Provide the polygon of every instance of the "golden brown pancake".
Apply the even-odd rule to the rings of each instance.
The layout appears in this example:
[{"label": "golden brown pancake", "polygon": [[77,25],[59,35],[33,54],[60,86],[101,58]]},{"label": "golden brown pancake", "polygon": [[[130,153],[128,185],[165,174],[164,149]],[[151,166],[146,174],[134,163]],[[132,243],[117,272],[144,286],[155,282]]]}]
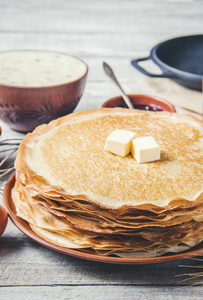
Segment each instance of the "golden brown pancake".
[{"label": "golden brown pancake", "polygon": [[[69,216],[66,218],[64,214],[56,214],[51,210],[44,206],[42,206],[32,197],[26,192],[26,188],[17,183],[13,191],[13,199],[19,216],[23,218],[30,223],[31,228],[46,239],[55,243],[56,244],[71,248],[91,248],[95,250],[106,251],[108,250],[111,254],[121,250],[127,252],[144,250],[149,252],[158,250],[161,246],[163,252],[165,248],[169,249],[180,244],[186,248],[199,242],[203,231],[202,223],[191,220],[185,221],[179,224],[165,226],[161,228],[156,226],[150,226],[142,228],[134,229],[134,231],[118,232],[116,227],[114,234],[105,231],[104,233],[95,231],[96,232],[89,231],[85,228],[79,229],[69,222]],[[179,241],[181,236],[181,244]]]},{"label": "golden brown pancake", "polygon": [[[31,224],[33,230],[48,240],[57,236],[58,243],[68,247],[93,249],[104,255],[118,252],[127,253],[144,252],[159,255],[169,251],[182,251],[199,243],[203,238],[203,220],[202,216],[203,206],[203,122],[186,116],[164,112],[155,113],[117,108],[113,109],[102,108],[72,114],[54,121],[47,125],[40,126],[25,137],[20,146],[15,165],[17,172],[16,178],[17,182],[13,192],[13,197],[20,216],[24,218],[28,215],[27,221]],[[152,162],[139,164],[130,154],[124,158],[111,153],[104,149],[105,142],[110,133],[116,129],[123,129],[135,132],[137,137],[152,135],[159,144],[161,151],[161,160]],[[45,229],[39,220],[41,214],[47,223],[51,226]],[[61,221],[68,228],[59,229],[55,220]],[[30,219],[30,211],[36,212]]]}]

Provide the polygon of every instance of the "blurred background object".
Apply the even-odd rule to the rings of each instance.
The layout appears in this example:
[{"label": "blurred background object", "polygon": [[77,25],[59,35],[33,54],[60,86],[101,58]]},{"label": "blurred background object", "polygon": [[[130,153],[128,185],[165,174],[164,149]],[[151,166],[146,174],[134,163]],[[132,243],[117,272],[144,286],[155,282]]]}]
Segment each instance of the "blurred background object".
[{"label": "blurred background object", "polygon": [[4,52],[0,53],[0,118],[14,130],[26,133],[32,130],[39,125],[50,122],[52,120],[70,113],[75,109],[84,91],[88,69],[87,65],[81,59],[65,54],[51,51],[23,50]]}]

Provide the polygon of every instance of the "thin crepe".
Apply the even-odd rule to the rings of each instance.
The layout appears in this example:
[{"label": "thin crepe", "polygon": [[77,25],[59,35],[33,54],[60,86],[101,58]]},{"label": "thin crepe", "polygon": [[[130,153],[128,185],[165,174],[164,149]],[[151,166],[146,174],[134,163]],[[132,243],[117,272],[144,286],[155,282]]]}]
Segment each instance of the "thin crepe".
[{"label": "thin crepe", "polygon": [[[61,246],[78,249],[103,255],[138,256],[141,252],[145,256],[160,255],[172,251],[176,252],[185,250],[198,244],[203,238],[203,146],[203,122],[185,116],[164,112],[154,113],[123,109],[95,109],[70,115],[51,122],[50,124],[39,126],[34,132],[27,135],[21,144],[15,164],[16,170],[16,183],[12,193],[18,215],[26,220],[34,231],[45,239]],[[161,160],[155,162],[138,164],[131,154],[124,158],[114,155],[104,149],[105,140],[111,132],[117,128],[130,130],[135,132],[137,137],[151,134],[161,146]]]}]

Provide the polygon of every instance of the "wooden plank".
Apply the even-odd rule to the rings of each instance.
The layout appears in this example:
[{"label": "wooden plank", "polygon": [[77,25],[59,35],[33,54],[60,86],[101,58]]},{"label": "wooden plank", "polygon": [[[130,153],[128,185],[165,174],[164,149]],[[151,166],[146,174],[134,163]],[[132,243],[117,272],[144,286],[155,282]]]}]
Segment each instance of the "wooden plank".
[{"label": "wooden plank", "polygon": [[92,299],[103,300],[103,299],[120,300],[134,299],[138,300],[153,300],[157,299],[162,300],[182,300],[180,299],[189,300],[193,299],[198,300],[202,300],[202,287],[188,288],[176,288],[172,287],[161,289],[157,287],[137,287],[133,285],[124,287],[120,286],[80,286],[51,286],[20,287],[16,287],[11,289],[10,287],[2,288],[0,290],[1,295],[1,299],[13,299],[14,296],[16,300],[22,300],[27,299],[31,300],[52,299],[77,299],[88,300]]},{"label": "wooden plank", "polygon": [[[112,35],[107,33],[92,34],[84,33],[85,34],[77,33],[38,33],[34,32],[26,33],[18,32],[20,33],[7,32],[9,33],[0,32],[0,51],[4,51],[18,49],[34,49],[62,51],[70,54],[81,55],[84,57],[104,57],[108,56],[119,57],[126,57],[138,55],[144,55],[149,54],[149,52],[154,45],[161,40],[167,38],[163,33],[151,34],[149,37],[147,33],[133,35],[127,34],[121,35],[119,32]],[[167,37],[169,37],[168,33]]]},{"label": "wooden plank", "polygon": [[[177,31],[177,24],[187,31],[195,30],[200,23],[202,15],[202,5],[200,1],[194,1],[190,2],[185,5],[179,2],[173,3],[167,0],[163,1],[107,1],[76,1],[74,4],[73,1],[49,1],[49,5],[43,1],[29,1],[28,5],[26,1],[17,2],[13,0],[8,2],[4,1],[4,5],[1,5],[0,16],[2,29],[6,31],[35,31],[40,32],[44,31],[49,32],[93,32],[97,33],[102,32],[107,32],[111,33],[118,32],[122,33],[126,32],[135,33],[141,31],[141,33],[150,31],[153,32],[155,28],[157,32],[169,30]],[[187,18],[195,16],[193,22],[188,22]],[[166,25],[166,17],[171,26]],[[184,26],[181,26],[181,17],[184,22]],[[156,26],[161,23],[163,26]]]}]

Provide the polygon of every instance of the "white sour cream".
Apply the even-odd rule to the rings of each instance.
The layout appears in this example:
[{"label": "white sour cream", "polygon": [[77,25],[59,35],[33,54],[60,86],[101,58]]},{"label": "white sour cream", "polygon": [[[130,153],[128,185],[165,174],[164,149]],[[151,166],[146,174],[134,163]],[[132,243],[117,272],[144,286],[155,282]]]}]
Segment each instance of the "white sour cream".
[{"label": "white sour cream", "polygon": [[87,70],[87,66],[83,62],[76,58],[65,54],[54,52],[34,50],[19,50],[15,51],[4,52],[0,53],[0,84],[5,84],[19,86],[32,87],[49,86],[61,84],[73,81],[81,77],[85,74]]}]

